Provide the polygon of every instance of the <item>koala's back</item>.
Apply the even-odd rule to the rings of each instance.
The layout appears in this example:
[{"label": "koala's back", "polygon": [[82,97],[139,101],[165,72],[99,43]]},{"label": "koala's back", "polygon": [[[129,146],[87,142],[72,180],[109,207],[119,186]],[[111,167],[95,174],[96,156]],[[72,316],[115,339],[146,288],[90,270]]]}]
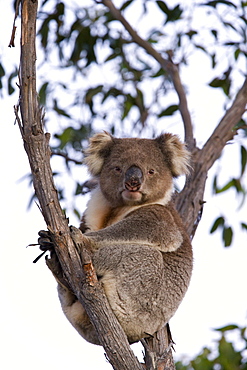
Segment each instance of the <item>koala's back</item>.
[{"label": "koala's back", "polygon": [[[192,255],[190,243],[184,231],[178,215],[172,208],[159,205],[152,205],[141,207],[126,217],[134,226],[138,218],[142,219],[145,212],[153,212],[156,218],[154,220],[153,229],[157,229],[157,222],[162,228],[162,217],[171,212],[176,217],[177,225],[183,234],[183,241],[180,247],[176,251],[163,253],[147,242],[120,240],[116,242],[112,241],[96,251],[93,258],[93,263],[96,269],[97,274],[103,285],[106,295],[115,314],[128,337],[130,342],[135,342],[149,334],[152,335],[169,321],[174,314],[182,300],[188,287],[191,275],[192,265]],[[161,239],[165,238],[162,235],[168,232],[164,229],[160,229],[160,233]],[[143,224],[143,235],[148,231]],[[141,231],[137,225],[138,231],[138,235],[141,235]],[[159,236],[157,239],[157,245],[159,242]]]},{"label": "koala's back", "polygon": [[[104,251],[100,250],[96,253],[93,260],[97,273],[103,275],[101,281],[103,283],[104,289],[112,309],[128,337],[129,342],[134,342],[147,335],[152,334],[164,325],[164,316],[162,312],[160,295],[163,289],[164,276],[163,261],[161,253],[146,246],[138,246],[134,244],[130,244],[122,248],[117,249],[113,246],[106,247]],[[107,263],[106,260],[106,253],[107,255]]]}]

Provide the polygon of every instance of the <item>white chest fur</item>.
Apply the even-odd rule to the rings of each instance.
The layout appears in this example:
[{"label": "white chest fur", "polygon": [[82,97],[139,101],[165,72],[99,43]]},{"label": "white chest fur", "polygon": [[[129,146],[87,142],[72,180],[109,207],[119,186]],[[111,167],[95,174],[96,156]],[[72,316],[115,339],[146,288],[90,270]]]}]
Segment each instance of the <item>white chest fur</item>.
[{"label": "white chest fur", "polygon": [[147,203],[142,205],[138,205],[121,207],[113,209],[102,193],[99,187],[92,191],[91,197],[87,205],[84,215],[87,227],[92,231],[96,231],[108,226],[112,225],[121,220],[128,214],[133,211],[141,207],[147,206],[151,204],[157,204],[164,205],[168,203],[171,198],[172,190],[168,193],[161,199],[151,203]]}]

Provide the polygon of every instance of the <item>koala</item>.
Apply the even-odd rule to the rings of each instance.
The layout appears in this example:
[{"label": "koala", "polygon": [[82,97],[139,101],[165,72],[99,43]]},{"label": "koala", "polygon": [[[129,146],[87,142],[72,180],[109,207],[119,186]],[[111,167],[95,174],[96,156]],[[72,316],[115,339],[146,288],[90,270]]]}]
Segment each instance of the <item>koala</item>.
[{"label": "koala", "polygon": [[[187,290],[191,278],[193,257],[191,243],[180,218],[172,204],[173,179],[189,171],[189,153],[176,135],[165,133],[154,139],[126,138],[116,138],[104,131],[92,137],[88,148],[85,152],[85,162],[92,177],[97,180],[97,186],[92,192],[80,227],[90,241],[92,249],[92,259],[98,279],[101,281],[105,294],[114,313],[131,343],[152,335],[166,324],[175,313]],[[64,314],[83,338],[94,344],[100,344],[95,330],[85,310],[73,292],[60,282],[58,286],[58,294]],[[41,245],[43,240],[41,236],[39,241]]]}]

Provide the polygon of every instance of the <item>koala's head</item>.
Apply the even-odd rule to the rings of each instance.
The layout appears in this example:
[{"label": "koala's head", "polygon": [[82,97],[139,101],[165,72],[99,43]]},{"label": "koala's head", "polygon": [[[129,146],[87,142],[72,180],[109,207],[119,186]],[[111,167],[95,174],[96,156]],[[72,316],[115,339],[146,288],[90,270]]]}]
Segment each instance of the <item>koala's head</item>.
[{"label": "koala's head", "polygon": [[171,196],[173,178],[188,173],[189,163],[190,156],[183,143],[179,140],[177,136],[167,133],[161,135],[155,139],[123,138],[116,138],[105,132],[97,134],[90,139],[90,143],[88,148],[85,152],[85,162],[91,174],[99,179],[100,188],[105,197],[113,207],[128,205],[135,205],[161,201],[165,203],[169,201]]}]

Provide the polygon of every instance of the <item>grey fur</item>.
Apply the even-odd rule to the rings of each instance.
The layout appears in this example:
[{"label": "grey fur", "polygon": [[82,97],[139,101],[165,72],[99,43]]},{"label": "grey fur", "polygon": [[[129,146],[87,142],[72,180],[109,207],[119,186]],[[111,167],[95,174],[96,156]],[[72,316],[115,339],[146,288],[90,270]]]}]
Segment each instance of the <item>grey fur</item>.
[{"label": "grey fur", "polygon": [[[189,154],[184,146],[175,135],[165,134],[155,139],[117,139],[106,133],[93,136],[87,149],[85,161],[92,175],[98,179],[99,186],[93,192],[83,218],[86,225],[81,226],[82,230],[89,228],[85,235],[91,240],[93,249],[93,261],[98,277],[101,281],[112,309],[131,343],[154,333],[165,325],[175,313],[188,288],[192,269],[192,250],[190,242],[180,218],[170,202],[173,184],[172,178],[188,172]],[[64,313],[72,324],[85,339],[94,344],[100,344],[95,331],[85,311],[72,292],[59,285],[58,290],[59,296]],[[128,170],[128,185],[125,175]]]}]

